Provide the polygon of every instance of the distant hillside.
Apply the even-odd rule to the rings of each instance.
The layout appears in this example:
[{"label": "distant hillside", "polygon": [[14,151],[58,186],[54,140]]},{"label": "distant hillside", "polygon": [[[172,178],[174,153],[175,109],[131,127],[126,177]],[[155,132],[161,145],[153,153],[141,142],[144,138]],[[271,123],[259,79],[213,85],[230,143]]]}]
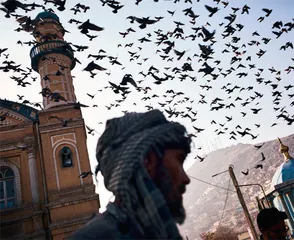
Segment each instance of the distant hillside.
[{"label": "distant hillside", "polygon": [[[239,184],[258,183],[262,185],[267,190],[270,186],[272,177],[277,169],[283,161],[283,156],[279,152],[279,143],[277,140],[266,142],[258,151],[253,145],[247,144],[240,144],[215,151],[209,154],[203,162],[195,162],[188,171],[188,175],[225,188],[223,189],[212,186],[191,178],[191,182],[184,197],[184,203],[187,213],[187,218],[185,224],[179,227],[183,236],[188,236],[189,240],[196,239],[200,239],[199,234],[203,232],[217,227],[222,214],[226,197],[226,191],[229,181],[229,173],[224,173],[214,177],[211,175],[227,170],[230,164],[234,165],[235,174]],[[230,226],[239,232],[246,231],[247,226],[244,215],[236,194],[233,192],[229,192],[224,215],[221,223]],[[260,187],[243,187],[242,190],[246,202],[254,221],[258,210],[255,196],[260,194]],[[294,134],[281,139],[285,145],[289,146],[291,156],[294,156]],[[264,169],[257,169],[253,168],[261,158],[261,152],[263,152],[266,158],[262,163]],[[245,171],[252,168],[247,176],[243,175],[240,171]],[[231,181],[230,183],[230,189],[235,190]]]}]

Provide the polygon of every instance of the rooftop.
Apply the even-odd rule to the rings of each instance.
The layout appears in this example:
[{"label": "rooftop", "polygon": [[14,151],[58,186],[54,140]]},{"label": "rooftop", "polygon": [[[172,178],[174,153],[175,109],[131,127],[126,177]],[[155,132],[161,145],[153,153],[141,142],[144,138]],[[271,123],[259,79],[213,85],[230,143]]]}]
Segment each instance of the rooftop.
[{"label": "rooftop", "polygon": [[59,18],[55,13],[47,11],[45,11],[40,13],[36,16],[35,20],[38,21],[40,19],[47,19],[45,18],[49,19],[47,18],[53,19],[59,22]]}]

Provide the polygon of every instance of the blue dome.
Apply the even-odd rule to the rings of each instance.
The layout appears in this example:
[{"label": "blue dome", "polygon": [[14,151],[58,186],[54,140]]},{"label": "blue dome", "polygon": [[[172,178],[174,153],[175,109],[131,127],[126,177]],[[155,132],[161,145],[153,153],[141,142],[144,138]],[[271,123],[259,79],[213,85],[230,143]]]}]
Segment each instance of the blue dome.
[{"label": "blue dome", "polygon": [[36,16],[35,20],[38,21],[40,19],[50,18],[55,20],[59,22],[59,17],[54,13],[46,11],[40,13]]},{"label": "blue dome", "polygon": [[271,185],[274,186],[281,183],[286,182],[290,180],[294,179],[294,159],[290,159],[286,162],[282,163],[282,165],[278,167],[278,168],[275,173],[272,179]]}]

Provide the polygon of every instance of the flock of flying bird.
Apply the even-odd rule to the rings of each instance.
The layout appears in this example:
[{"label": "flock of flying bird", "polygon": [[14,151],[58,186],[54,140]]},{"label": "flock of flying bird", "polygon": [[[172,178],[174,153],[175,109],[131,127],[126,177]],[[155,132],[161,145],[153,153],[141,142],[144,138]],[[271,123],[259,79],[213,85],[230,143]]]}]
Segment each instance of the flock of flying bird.
[{"label": "flock of flying bird", "polygon": [[[163,108],[168,117],[189,119],[193,125],[197,120],[198,108],[192,106],[206,104],[210,111],[218,111],[240,107],[242,118],[250,112],[255,115],[260,114],[263,108],[258,106],[260,100],[265,94],[256,90],[253,86],[239,86],[233,81],[225,81],[229,78],[249,78],[248,74],[254,72],[257,83],[271,88],[273,110],[275,111],[277,119],[283,119],[288,125],[292,125],[294,121],[293,111],[289,112],[294,105],[294,84],[283,85],[282,76],[286,74],[293,74],[294,68],[294,58],[288,60],[292,63],[283,70],[272,67],[267,69],[258,67],[252,60],[263,59],[271,42],[293,31],[294,27],[294,20],[290,18],[288,22],[274,21],[269,36],[263,37],[256,31],[252,32],[252,41],[244,42],[238,35],[246,26],[238,22],[239,15],[250,15],[251,8],[247,5],[235,7],[230,1],[212,0],[210,6],[206,5],[209,1],[203,1],[207,12],[200,13],[207,15],[207,20],[211,19],[225,8],[230,8],[231,13],[224,17],[223,21],[216,26],[225,43],[222,50],[223,60],[215,59],[216,30],[211,31],[209,21],[204,25],[199,25],[197,21],[200,15],[196,14],[193,9],[200,1],[183,0],[183,3],[192,5],[184,9],[167,10],[167,15],[173,18],[176,12],[180,12],[187,20],[186,24],[175,20],[170,23],[170,29],[166,30],[159,29],[155,31],[146,33],[146,29],[167,17],[160,16],[152,17],[130,16],[126,17],[130,25],[124,30],[117,33],[125,42],[132,33],[140,31],[147,34],[136,42],[120,43],[116,47],[126,51],[130,62],[134,62],[141,66],[146,66],[150,61],[148,56],[140,56],[145,44],[154,43],[155,53],[162,63],[163,68],[151,65],[146,72],[142,70],[138,74],[144,80],[137,80],[130,74],[125,74],[119,83],[109,82],[108,88],[121,98],[105,107],[110,110],[121,105],[135,89],[140,94],[144,95],[140,101],[150,101],[160,97],[167,100],[158,102],[159,106]],[[93,23],[89,19],[85,22],[78,20],[78,16],[89,11],[92,7],[79,3],[69,8],[70,1],[63,0],[43,0],[43,4],[28,3],[28,1],[6,0],[0,9],[4,12],[6,18],[15,18],[20,25],[15,31],[22,31],[33,32],[34,37],[41,33],[34,31],[35,20],[26,15],[32,10],[39,9],[58,13],[69,9],[74,17],[68,20],[68,24],[75,24],[80,32],[91,42],[99,36],[94,33],[103,32],[104,28]],[[27,87],[37,80],[32,75],[32,68],[22,66],[9,59],[9,48],[0,48],[0,55],[2,62],[0,69],[4,72],[13,72],[11,79],[21,87]],[[152,93],[152,85],[143,86],[147,78],[153,80],[154,87],[173,81],[185,82],[189,81],[199,83],[199,101],[195,102],[183,92],[169,89],[160,96]],[[96,55],[91,53],[87,56],[90,61],[82,70],[89,72],[91,78],[95,78],[100,71],[110,75],[109,68],[99,65],[97,61],[107,60],[111,66],[125,69],[124,65],[117,56],[112,56],[101,48]],[[230,140],[236,140],[240,137],[248,136],[255,139],[260,135],[256,133],[261,124],[255,123],[256,130],[238,125],[233,130],[229,127],[234,116],[225,116],[226,122],[222,123],[211,120],[211,126],[216,126],[215,131],[216,135],[228,134]],[[214,81],[222,81],[226,83],[220,88],[228,98],[216,97],[210,101],[206,98],[206,93],[214,87]],[[117,15],[125,5],[118,1],[112,0],[100,0],[101,6],[110,8],[113,14]],[[179,50],[176,45],[180,41],[192,41],[200,52],[192,53],[188,50]],[[67,100],[58,93],[51,92],[49,88],[44,88],[39,93],[53,101]],[[273,9],[261,8],[262,15],[256,21],[260,23],[271,17]],[[87,51],[89,46],[80,45],[69,43],[73,51],[77,53]],[[59,64],[59,70],[54,74],[45,75],[44,80],[49,81],[52,76],[61,76],[66,67]],[[280,46],[280,51],[293,51],[293,43],[288,39],[284,45]],[[24,104],[29,104],[42,108],[41,103],[32,103],[28,100],[23,100],[24,96],[18,95],[19,100]],[[195,137],[206,129],[193,126],[195,134],[191,133],[190,137]],[[61,119],[56,116],[50,116],[61,121],[64,127],[73,119]],[[37,42],[33,41],[24,42],[20,40],[16,44],[32,46]],[[220,65],[226,59],[229,59],[230,68],[226,69]],[[289,105],[281,106],[281,99],[286,96],[289,100]],[[267,80],[262,75],[267,71],[271,73],[273,80]],[[51,35],[42,36],[46,41],[54,40],[57,36]],[[198,70],[193,67],[196,58],[202,65]],[[240,94],[244,91],[248,91],[251,95],[246,99]],[[171,67],[171,63],[184,62],[181,66]],[[89,135],[97,131],[87,126]],[[95,94],[87,93],[92,101],[99,90]],[[153,109],[152,103],[145,106],[147,110]],[[179,106],[189,104],[184,110],[179,110]],[[88,107],[83,104],[77,103],[74,107]],[[258,46],[259,50],[252,55],[253,48]],[[144,0],[136,0],[134,5],[138,5]],[[196,155],[200,162],[206,158]],[[238,92],[238,96],[234,100],[232,94]],[[254,168],[262,168],[260,161]],[[250,169],[246,169],[243,174],[248,175]],[[79,59],[75,58],[76,63],[83,64]],[[203,74],[200,81],[196,74]],[[130,4],[132,0],[127,0],[124,4]],[[266,159],[262,152],[261,161]],[[173,0],[176,5],[181,0]],[[278,123],[274,122],[270,127],[274,127]],[[160,0],[154,0],[155,4]],[[92,107],[98,107],[94,103]],[[258,150],[261,146],[255,146]],[[188,25],[189,31],[185,30]],[[63,27],[62,31],[67,32]],[[45,56],[43,60],[48,60]],[[1,120],[6,116],[1,116]]]}]

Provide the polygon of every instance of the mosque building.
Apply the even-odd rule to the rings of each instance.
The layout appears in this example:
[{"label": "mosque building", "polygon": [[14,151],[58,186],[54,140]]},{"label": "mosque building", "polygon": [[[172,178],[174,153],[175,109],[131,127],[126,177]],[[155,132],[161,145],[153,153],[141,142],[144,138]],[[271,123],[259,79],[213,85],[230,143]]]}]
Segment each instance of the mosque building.
[{"label": "mosque building", "polygon": [[43,110],[38,110],[24,104],[0,99],[0,137],[1,141],[0,148],[0,204],[1,226],[1,239],[65,239],[70,236],[72,232],[84,225],[100,207],[99,198],[95,191],[91,173],[85,178],[80,177],[81,173],[91,171],[86,142],[87,136],[85,125],[81,110],[81,106],[76,98],[71,71],[75,66],[75,60],[73,51],[69,44],[63,38],[65,31],[60,22],[58,16],[51,12],[42,12],[36,16],[33,34],[37,42],[30,52],[32,69],[40,74],[43,100]]},{"label": "mosque building", "polygon": [[264,196],[260,196],[260,205],[264,208],[269,207],[268,204],[269,203],[271,207],[275,207],[281,211],[285,211],[288,216],[288,220],[286,220],[287,224],[289,227],[289,233],[294,238],[294,158],[290,156],[289,151],[289,147],[284,145],[280,139],[278,139],[280,144],[280,151],[284,157],[284,161],[277,169],[273,177],[271,182],[271,186],[266,193],[266,200]]}]

